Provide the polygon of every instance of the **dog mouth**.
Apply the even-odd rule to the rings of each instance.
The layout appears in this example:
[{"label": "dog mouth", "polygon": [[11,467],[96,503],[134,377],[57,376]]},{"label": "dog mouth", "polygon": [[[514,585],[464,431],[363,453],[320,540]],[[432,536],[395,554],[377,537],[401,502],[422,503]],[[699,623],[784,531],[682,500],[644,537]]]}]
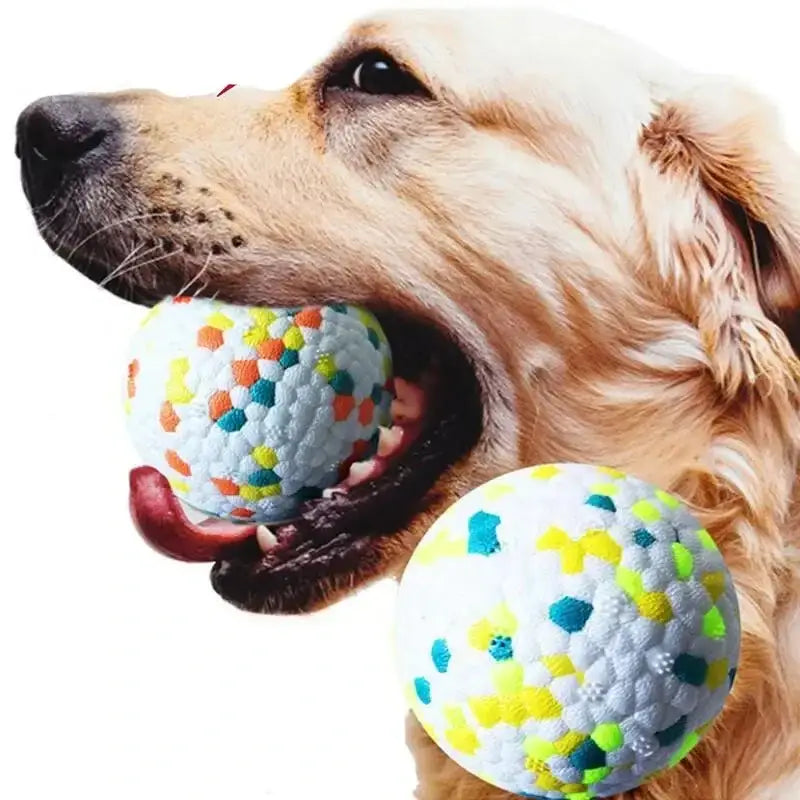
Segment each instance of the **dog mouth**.
[{"label": "dog mouth", "polygon": [[292,613],[309,610],[323,601],[324,586],[335,585],[340,578],[352,582],[355,574],[378,573],[383,549],[391,549],[391,541],[413,518],[437,501],[436,487],[444,473],[468,454],[477,443],[482,429],[481,391],[472,365],[455,342],[432,325],[377,311],[393,351],[396,398],[392,406],[392,426],[382,430],[378,451],[372,458],[351,464],[345,479],[318,499],[305,502],[291,521],[269,527],[215,519],[193,524],[163,474],[150,467],[138,467],[130,473],[130,511],[135,525],[147,542],[162,554],[185,561],[214,562],[211,572],[212,586],[222,598],[243,610],[274,613]]},{"label": "dog mouth", "polygon": [[[223,599],[244,610],[267,613],[301,613],[323,605],[331,588],[347,590],[383,574],[393,561],[399,562],[405,550],[401,535],[415,518],[440,499],[436,491],[444,475],[475,447],[483,429],[483,401],[475,367],[455,339],[455,335],[426,320],[413,319],[386,308],[372,307],[386,333],[392,349],[397,399],[391,427],[382,432],[378,456],[352,465],[345,480],[318,499],[304,503],[293,521],[268,528],[231,521],[191,522],[164,475],[149,467],[134,468],[130,475],[130,512],[138,531],[157,551],[180,560],[213,562],[210,582]],[[94,282],[123,299],[147,306],[178,293],[194,272],[175,252],[154,257],[160,264],[142,269],[114,268],[143,236],[133,226],[115,224],[129,208],[108,207],[99,219],[90,192],[78,192],[82,202],[66,206],[53,226],[34,212],[45,240],[57,254]],[[237,286],[226,287],[222,279],[204,286],[197,296],[210,296],[235,304],[243,301]],[[247,303],[269,305],[269,298],[246,297]],[[332,293],[328,301],[348,302]],[[99,229],[113,225],[113,230],[99,234]]]},{"label": "dog mouth", "polygon": [[[330,590],[348,590],[399,565],[407,549],[405,532],[416,517],[442,501],[446,474],[475,448],[483,430],[484,403],[475,367],[453,331],[376,303],[372,308],[387,335],[392,349],[396,396],[391,427],[382,432],[377,456],[351,465],[345,480],[319,498],[304,503],[293,520],[269,528],[232,521],[192,522],[164,476],[152,467],[138,467],[130,473],[130,512],[137,529],[155,549],[178,560],[212,562],[211,585],[227,602],[253,612],[300,613],[323,605]],[[29,119],[19,141],[23,184],[41,234],[50,247],[81,273],[118,297],[148,306],[192,286],[195,296],[212,296],[226,302],[270,305],[270,297],[253,296],[254,284],[246,279],[247,268],[234,251],[215,253],[213,242],[206,257],[200,242],[180,241],[169,234],[167,219],[177,212],[154,209],[145,196],[130,187],[130,156],[111,124],[101,146],[91,139],[81,140],[81,157],[64,160],[36,149]],[[239,239],[226,228],[229,217],[224,210],[203,206],[197,209],[205,227],[222,226],[214,235],[227,232],[235,250]],[[314,298],[316,302],[349,302],[332,288],[330,296]],[[198,203],[212,203],[206,195],[199,195]]]}]

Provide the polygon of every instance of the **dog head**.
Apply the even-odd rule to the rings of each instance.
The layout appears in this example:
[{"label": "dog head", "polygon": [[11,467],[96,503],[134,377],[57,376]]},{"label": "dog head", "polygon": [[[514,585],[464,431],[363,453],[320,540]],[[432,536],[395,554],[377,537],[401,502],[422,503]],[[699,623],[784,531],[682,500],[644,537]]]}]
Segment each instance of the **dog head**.
[{"label": "dog head", "polygon": [[[800,301],[800,168],[763,101],[733,86],[690,74],[600,29],[536,12],[387,13],[355,24],[332,54],[282,92],[233,89],[219,96],[175,98],[145,91],[41,99],[23,112],[17,129],[23,182],[43,237],[70,264],[123,297],[147,304],[183,291],[239,303],[285,305],[347,301],[375,310],[388,331],[400,374],[417,377],[433,358],[438,367],[436,411],[425,434],[382,479],[357,488],[349,499],[321,499],[305,513],[302,546],[274,561],[251,545],[220,559],[211,575],[220,594],[250,611],[301,611],[318,607],[376,577],[397,572],[432,519],[461,494],[493,476],[521,466],[554,461],[607,463],[699,498],[701,484],[735,491],[760,509],[790,492],[797,439],[797,363],[792,344]],[[763,461],[775,479],[768,485],[756,476]]]}]

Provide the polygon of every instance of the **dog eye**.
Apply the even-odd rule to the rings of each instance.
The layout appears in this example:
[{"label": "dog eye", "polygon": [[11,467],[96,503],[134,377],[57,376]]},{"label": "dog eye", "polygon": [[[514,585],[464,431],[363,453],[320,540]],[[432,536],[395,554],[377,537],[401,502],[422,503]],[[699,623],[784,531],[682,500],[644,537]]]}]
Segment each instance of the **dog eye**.
[{"label": "dog eye", "polygon": [[388,54],[378,51],[374,51],[362,55],[348,63],[348,65],[332,74],[326,82],[326,88],[338,88],[373,95],[428,95],[427,91],[413,75],[399,65]]}]

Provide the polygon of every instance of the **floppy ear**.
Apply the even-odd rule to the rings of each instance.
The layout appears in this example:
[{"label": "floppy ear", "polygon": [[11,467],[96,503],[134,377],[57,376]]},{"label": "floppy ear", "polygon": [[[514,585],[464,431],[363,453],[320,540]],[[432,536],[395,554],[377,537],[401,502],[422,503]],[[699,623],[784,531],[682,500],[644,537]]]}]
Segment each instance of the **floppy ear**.
[{"label": "floppy ear", "polygon": [[727,83],[710,81],[662,104],[641,135],[640,145],[646,160],[640,186],[644,217],[648,221],[650,256],[656,260],[663,291],[698,327],[720,386],[730,398],[748,386],[782,387],[789,392],[796,388],[800,367],[795,351],[800,351],[800,160],[785,142],[772,109],[757,95]]}]

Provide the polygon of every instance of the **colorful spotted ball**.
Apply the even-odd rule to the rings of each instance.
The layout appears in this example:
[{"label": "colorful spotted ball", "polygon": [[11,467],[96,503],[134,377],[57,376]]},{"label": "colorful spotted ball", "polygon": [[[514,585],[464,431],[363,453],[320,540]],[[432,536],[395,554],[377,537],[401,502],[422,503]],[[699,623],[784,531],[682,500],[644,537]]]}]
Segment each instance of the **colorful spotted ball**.
[{"label": "colorful spotted ball", "polygon": [[686,757],[719,713],[734,682],[740,644],[740,625],[735,587],[712,537],[676,497],[616,470],[577,464],[555,464],[529,468],[497,478],[464,496],[437,520],[415,550],[400,585],[396,633],[398,661],[411,708],[431,738],[458,764],[491,784],[524,797],[579,800],[610,796],[637,786]]},{"label": "colorful spotted ball", "polygon": [[350,464],[374,454],[381,426],[389,422],[392,365],[389,344],[377,319],[366,310],[344,305],[284,309],[234,306],[211,300],[180,298],[167,298],[150,311],[131,345],[125,403],[129,431],[143,461],[161,470],[181,499],[206,514],[245,521],[274,522],[291,518],[302,501],[315,498],[346,476]]}]

